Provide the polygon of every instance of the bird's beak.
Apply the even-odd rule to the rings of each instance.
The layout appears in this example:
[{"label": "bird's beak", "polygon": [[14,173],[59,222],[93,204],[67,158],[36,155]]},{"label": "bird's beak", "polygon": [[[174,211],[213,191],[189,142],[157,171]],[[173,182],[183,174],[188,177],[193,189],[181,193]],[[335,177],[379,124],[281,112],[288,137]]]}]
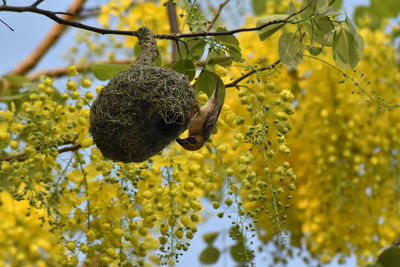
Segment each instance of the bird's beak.
[{"label": "bird's beak", "polygon": [[177,138],[176,140],[179,144],[183,146],[186,145],[192,145],[197,143],[197,140],[193,137],[189,137],[184,139]]},{"label": "bird's beak", "polygon": [[178,138],[176,139],[177,143],[181,145],[181,146],[187,150],[194,151],[194,150],[198,150],[201,146],[201,144],[195,139],[197,138],[191,137],[187,137],[189,138],[182,139]]}]

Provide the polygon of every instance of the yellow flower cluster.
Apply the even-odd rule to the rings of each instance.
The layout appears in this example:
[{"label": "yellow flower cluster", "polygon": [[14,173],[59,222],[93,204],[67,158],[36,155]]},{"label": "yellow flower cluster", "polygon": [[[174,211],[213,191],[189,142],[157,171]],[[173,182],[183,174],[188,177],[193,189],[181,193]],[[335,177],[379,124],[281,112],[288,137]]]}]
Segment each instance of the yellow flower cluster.
[{"label": "yellow flower cluster", "polygon": [[34,208],[28,200],[18,201],[13,198],[8,192],[0,192],[0,210],[2,218],[0,222],[0,266],[36,266],[43,267],[51,265],[58,262],[60,257],[63,253],[63,248],[60,244],[59,236],[50,232],[51,227],[43,219],[46,215],[46,209]]},{"label": "yellow flower cluster", "polygon": [[[296,134],[290,138],[288,142],[295,156],[290,161],[298,176],[297,191],[294,199],[295,203],[289,223],[293,243],[300,247],[301,239],[305,241],[308,250],[324,263],[329,262],[340,254],[340,262],[344,262],[346,257],[355,254],[360,265],[365,265],[372,256],[376,257],[379,251],[393,242],[397,237],[400,224],[397,219],[400,208],[398,200],[398,180],[399,144],[398,139],[400,128],[397,123],[400,114],[398,109],[385,110],[386,102],[398,102],[398,93],[394,91],[392,85],[400,83],[400,76],[393,58],[395,53],[384,34],[363,29],[361,33],[368,44],[364,52],[365,56],[356,71],[345,77],[328,66],[308,59],[297,68],[300,79],[292,79],[293,86],[302,88],[303,92],[298,92],[296,96],[299,100],[298,110],[293,117],[293,124]],[[358,84],[370,97],[359,91]],[[347,77],[351,77],[357,84],[352,83]],[[308,71],[311,75],[305,76]]]},{"label": "yellow flower cluster", "polygon": [[[286,219],[285,229],[291,233],[291,245],[301,248],[305,244],[312,257],[325,263],[329,262],[340,254],[339,262],[344,262],[346,257],[355,254],[361,265],[396,239],[398,224],[396,220],[400,207],[396,198],[398,183],[396,179],[398,156],[398,138],[400,129],[395,121],[399,118],[399,110],[383,111],[389,104],[399,102],[393,84],[399,84],[400,76],[396,68],[394,50],[386,36],[380,32],[360,30],[367,45],[364,58],[356,72],[344,76],[326,64],[310,59],[301,64],[295,69],[287,69],[287,75],[258,74],[257,80],[265,82],[265,88],[261,88],[256,84],[247,82],[247,88],[238,90],[239,99],[233,99],[230,91],[228,101],[230,109],[239,110],[241,124],[251,121],[256,123],[264,120],[268,126],[268,138],[276,137],[277,149],[266,149],[267,158],[272,157],[265,172],[276,175],[272,178],[273,194],[261,189],[261,195],[267,199],[266,203],[251,203],[250,198],[256,199],[258,185],[251,182],[248,191],[242,189],[246,208],[250,215],[256,215],[254,220],[268,235],[258,237],[269,240],[274,218],[274,203],[282,202],[282,206],[290,209],[281,216]],[[246,63],[255,64],[257,59],[262,58],[264,62],[273,62],[277,53],[271,52],[271,47],[276,47],[276,39],[272,38],[262,43],[253,41],[256,37],[248,33],[239,36],[243,54],[248,56]],[[251,166],[240,174],[235,172],[234,177],[251,177],[253,169],[257,177],[262,176],[262,150],[253,148],[247,157],[242,157],[242,162],[247,163]],[[247,131],[241,128],[240,132],[253,137],[249,142],[256,146],[262,142],[263,127],[252,125]],[[263,108],[271,112],[257,116],[257,103],[264,100]],[[283,138],[274,134],[272,125],[281,133],[294,129]],[[287,162],[276,163],[283,158],[276,153],[293,156],[286,158],[293,170]],[[249,149],[233,140],[231,145],[240,149]],[[223,159],[229,162],[230,150]],[[321,57],[330,63],[329,56]],[[243,114],[244,107],[251,115]],[[270,187],[268,180],[260,180]],[[284,199],[294,199],[289,204]],[[295,113],[288,123],[288,116]],[[268,58],[264,51],[269,51]],[[270,199],[277,196],[279,200]]]}]

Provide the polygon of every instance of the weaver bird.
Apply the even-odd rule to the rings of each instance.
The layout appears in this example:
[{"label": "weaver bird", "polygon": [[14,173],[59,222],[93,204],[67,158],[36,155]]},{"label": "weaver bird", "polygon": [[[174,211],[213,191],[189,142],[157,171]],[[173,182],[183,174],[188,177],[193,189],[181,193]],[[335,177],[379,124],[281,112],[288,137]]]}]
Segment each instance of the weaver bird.
[{"label": "weaver bird", "polygon": [[194,151],[200,149],[209,138],[215,126],[221,111],[222,105],[218,99],[218,81],[217,85],[212,95],[209,99],[204,105],[199,108],[197,113],[193,119],[189,127],[189,136],[184,139],[177,138],[176,140],[181,146],[187,150]]}]

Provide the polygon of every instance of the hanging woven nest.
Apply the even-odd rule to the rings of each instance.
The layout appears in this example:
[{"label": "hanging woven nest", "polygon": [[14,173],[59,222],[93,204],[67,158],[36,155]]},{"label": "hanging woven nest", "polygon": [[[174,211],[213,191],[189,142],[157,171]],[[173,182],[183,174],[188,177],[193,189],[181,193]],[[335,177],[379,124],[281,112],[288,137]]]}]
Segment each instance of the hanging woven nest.
[{"label": "hanging woven nest", "polygon": [[115,161],[128,162],[140,162],[145,160],[157,153],[174,140],[187,128],[197,103],[191,86],[186,76],[170,69],[158,67],[153,64],[159,53],[153,34],[148,28],[144,27],[138,30],[139,43],[142,48],[136,60],[128,69],[121,72],[111,79],[107,85],[102,89],[93,103],[90,114],[90,132],[95,143],[105,157]]}]

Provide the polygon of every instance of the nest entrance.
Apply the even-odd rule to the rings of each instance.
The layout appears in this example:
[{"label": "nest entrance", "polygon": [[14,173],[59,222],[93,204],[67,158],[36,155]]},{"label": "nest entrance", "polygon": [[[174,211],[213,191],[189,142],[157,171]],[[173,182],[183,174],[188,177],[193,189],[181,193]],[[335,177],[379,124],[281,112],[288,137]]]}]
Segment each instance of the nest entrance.
[{"label": "nest entrance", "polygon": [[90,115],[90,131],[97,146],[105,157],[116,161],[129,162],[140,162],[145,160],[157,153],[174,140],[188,127],[190,116],[196,104],[195,96],[186,76],[169,69],[154,66],[155,54],[158,53],[152,33],[148,29],[143,36],[138,36],[142,46],[142,50],[130,68],[117,74],[101,91],[93,103]]}]

